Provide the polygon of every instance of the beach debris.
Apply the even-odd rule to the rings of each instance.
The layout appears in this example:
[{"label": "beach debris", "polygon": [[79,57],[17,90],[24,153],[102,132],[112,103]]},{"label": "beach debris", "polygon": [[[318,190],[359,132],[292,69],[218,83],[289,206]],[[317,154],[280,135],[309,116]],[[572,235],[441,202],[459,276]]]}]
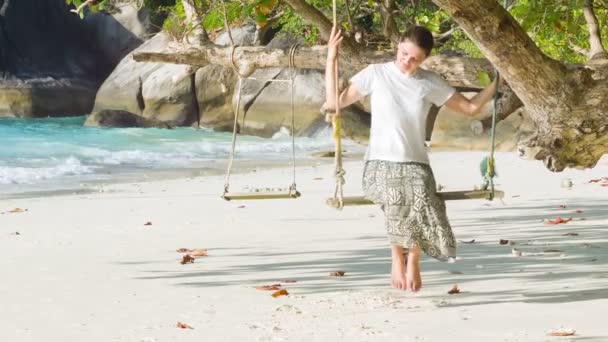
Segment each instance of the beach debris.
[{"label": "beach debris", "polygon": [[474,244],[476,240],[475,239],[471,239],[473,240],[467,241],[459,240],[460,243],[469,244]]},{"label": "beach debris", "polygon": [[565,253],[564,251],[556,249],[549,249],[547,250],[546,250],[542,253]]},{"label": "beach debris", "polygon": [[208,251],[205,249],[194,249],[188,254],[193,257],[203,257],[208,256]]},{"label": "beach debris", "polygon": [[460,271],[451,271],[448,273],[455,275],[461,275],[464,273]]},{"label": "beach debris", "polygon": [[151,226],[152,224],[153,223],[149,221],[145,223],[144,226]]},{"label": "beach debris", "polygon": [[544,223],[549,225],[553,225],[562,224],[569,222],[573,219],[571,218],[563,218],[559,216],[554,219],[545,219]]},{"label": "beach debris", "polygon": [[13,208],[15,209],[12,209],[6,212],[7,213],[23,213],[28,211],[28,209],[17,208]]},{"label": "beach debris", "polygon": [[562,209],[566,209],[567,207],[568,206],[563,204],[558,206]]},{"label": "beach debris", "polygon": [[180,248],[176,250],[176,252],[181,253],[186,253],[193,252],[193,250],[185,248]]},{"label": "beach debris", "polygon": [[447,293],[451,295],[454,294],[459,294],[460,292],[460,290],[457,284],[455,284]]},{"label": "beach debris", "polygon": [[284,289],[281,289],[277,291],[273,293],[272,292],[272,297],[276,298],[281,296],[285,296],[289,295],[289,293],[288,291]]},{"label": "beach debris", "polygon": [[578,233],[574,233],[570,232],[570,233],[563,234],[562,236],[579,236],[579,235]]},{"label": "beach debris", "polygon": [[330,272],[329,276],[332,277],[343,277],[345,275],[345,271],[332,271],[334,272]]},{"label": "beach debris", "polygon": [[185,323],[179,322],[177,322],[176,327],[182,329],[194,329],[193,327]]},{"label": "beach debris", "polygon": [[585,211],[578,209],[573,211],[575,213],[582,213]]},{"label": "beach debris", "polygon": [[509,244],[509,240],[505,239],[500,239],[499,242],[500,245],[505,245]]},{"label": "beach debris", "polygon": [[266,285],[258,286],[257,285],[256,290],[265,291],[276,291],[281,290],[281,284],[273,284],[271,285]]},{"label": "beach debris", "polygon": [[512,248],[512,255],[516,257],[521,257],[522,255],[522,251],[519,250],[515,248]]},{"label": "beach debris", "polygon": [[181,261],[179,262],[183,265],[189,263],[194,263],[195,258],[194,258],[189,254],[187,254],[183,256]]},{"label": "beach debris", "polygon": [[313,178],[313,180],[322,180],[325,178],[321,177],[317,177]]},{"label": "beach debris", "polygon": [[576,331],[572,329],[565,329],[563,330],[559,330],[547,333],[548,336],[574,336]]},{"label": "beach debris", "polygon": [[587,183],[596,183],[604,181],[604,182],[608,182],[608,177],[600,177],[602,178],[592,179]]},{"label": "beach debris", "polygon": [[285,280],[281,280],[280,283],[294,283],[298,282],[296,280],[288,279],[283,279]]},{"label": "beach debris", "polygon": [[246,205],[241,205],[236,208],[243,209],[241,208],[246,208]]},{"label": "beach debris", "polygon": [[568,188],[568,189],[572,187],[573,185],[573,183],[571,179],[567,178],[563,179],[562,179],[561,183],[561,187],[564,188]]}]

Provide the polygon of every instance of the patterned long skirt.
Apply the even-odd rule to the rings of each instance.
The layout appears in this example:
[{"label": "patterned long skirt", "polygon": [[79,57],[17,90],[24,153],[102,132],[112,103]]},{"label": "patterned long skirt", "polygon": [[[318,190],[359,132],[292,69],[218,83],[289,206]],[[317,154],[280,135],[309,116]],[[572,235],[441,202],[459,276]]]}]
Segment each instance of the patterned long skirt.
[{"label": "patterned long skirt", "polygon": [[445,201],[437,195],[435,179],[430,166],[426,164],[413,162],[393,162],[377,160],[366,161],[363,177],[363,186],[365,197],[380,205],[385,214],[387,232],[390,243],[407,248],[418,246],[428,255],[442,261],[447,261],[455,257],[456,247],[456,242],[446,214]]}]

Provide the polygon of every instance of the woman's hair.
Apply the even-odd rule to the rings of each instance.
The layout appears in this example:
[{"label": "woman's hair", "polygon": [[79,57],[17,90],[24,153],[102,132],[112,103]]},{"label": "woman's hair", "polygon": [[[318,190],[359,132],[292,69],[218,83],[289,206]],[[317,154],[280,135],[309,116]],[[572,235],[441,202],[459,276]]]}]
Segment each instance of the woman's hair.
[{"label": "woman's hair", "polygon": [[426,28],[422,26],[418,26],[414,25],[409,28],[399,39],[399,43],[406,41],[412,42],[425,51],[427,57],[429,56],[434,45],[434,39],[432,33]]}]

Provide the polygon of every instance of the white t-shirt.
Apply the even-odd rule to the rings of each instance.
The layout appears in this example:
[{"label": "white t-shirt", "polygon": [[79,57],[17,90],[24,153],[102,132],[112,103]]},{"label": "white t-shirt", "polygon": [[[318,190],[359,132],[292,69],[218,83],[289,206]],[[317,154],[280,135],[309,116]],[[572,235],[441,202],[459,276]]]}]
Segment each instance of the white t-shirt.
[{"label": "white t-shirt", "polygon": [[379,64],[371,64],[351,78],[350,83],[363,95],[371,95],[371,110],[372,116],[369,143],[365,160],[383,160],[395,162],[406,162],[411,161],[429,164],[429,161],[425,146],[426,120],[431,104],[441,106],[455,93],[455,89],[451,86],[440,76],[434,72],[419,68],[413,75],[404,75],[393,62]]}]

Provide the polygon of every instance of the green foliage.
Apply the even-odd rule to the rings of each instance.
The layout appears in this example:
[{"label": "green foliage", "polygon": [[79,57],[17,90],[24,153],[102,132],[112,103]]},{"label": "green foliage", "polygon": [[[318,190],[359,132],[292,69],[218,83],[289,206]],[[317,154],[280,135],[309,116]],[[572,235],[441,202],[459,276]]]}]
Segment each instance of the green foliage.
[{"label": "green foliage", "polygon": [[144,5],[148,10],[150,14],[150,19],[153,26],[160,28],[164,27],[164,22],[173,10],[176,5],[177,7],[176,1],[181,6],[181,0],[144,0]]},{"label": "green foliage", "polygon": [[94,13],[105,10],[107,4],[107,0],[103,0],[94,2],[94,3],[87,6],[82,6],[82,4],[87,0],[66,0],[67,5],[73,5],[76,9],[80,9],[77,13],[81,19],[83,19],[85,15],[85,9],[88,9],[89,12]]},{"label": "green foliage", "polygon": [[[224,27],[224,17],[222,5],[218,4],[211,8],[203,20],[203,25],[208,32]],[[242,18],[242,7],[240,3],[236,2],[230,2],[226,4],[226,11],[227,17],[229,22],[232,23]]]},{"label": "green foliage", "polygon": [[281,27],[281,31],[289,35],[299,37],[304,37],[305,44],[311,45],[319,43],[319,34],[317,28],[304,21],[298,16],[290,8],[286,8],[284,13],[279,20],[277,24]]},{"label": "green foliage", "polygon": [[[589,34],[582,10],[584,1],[580,0],[517,0],[513,4],[509,11],[517,20],[543,52],[554,58],[573,63],[585,61],[587,57],[575,52],[574,45],[588,49],[588,40]],[[608,28],[606,24],[608,20],[608,10],[604,7],[599,6],[595,8],[595,13],[599,21],[603,37],[608,37]]]},{"label": "green foliage", "polygon": [[[572,63],[585,61],[587,57],[579,53],[575,47],[588,48],[589,34],[583,14],[583,0],[508,0],[509,11],[542,51],[553,58]],[[218,1],[225,1],[228,19],[231,24],[252,21],[261,26],[267,25],[269,18],[282,13],[275,25],[284,33],[305,38],[306,44],[322,44],[317,28],[301,18],[290,7],[275,0],[187,0],[194,4],[206,30],[210,32],[224,27],[223,5]],[[347,1],[338,1],[338,19],[342,28],[346,33],[361,32],[372,41],[382,41],[382,29],[383,19],[378,8],[378,0],[351,0],[347,5]],[[430,0],[395,0],[396,9],[394,19],[397,29],[403,33],[411,24],[423,25],[435,33],[445,32],[456,25],[452,20]],[[150,12],[152,23],[177,37],[189,30],[181,0],[133,0],[144,4]],[[461,30],[455,30],[449,39],[438,47],[439,51],[457,51],[466,56],[483,57],[480,51]],[[595,13],[598,19],[602,37],[608,41],[608,8],[606,0],[596,0]],[[326,15],[328,19],[332,20],[332,2],[328,0],[307,0],[308,3]],[[82,17],[88,12],[107,10],[116,0],[96,0],[98,1],[77,13]],[[78,9],[86,0],[64,0]]]}]

